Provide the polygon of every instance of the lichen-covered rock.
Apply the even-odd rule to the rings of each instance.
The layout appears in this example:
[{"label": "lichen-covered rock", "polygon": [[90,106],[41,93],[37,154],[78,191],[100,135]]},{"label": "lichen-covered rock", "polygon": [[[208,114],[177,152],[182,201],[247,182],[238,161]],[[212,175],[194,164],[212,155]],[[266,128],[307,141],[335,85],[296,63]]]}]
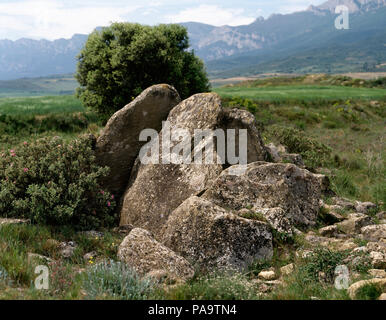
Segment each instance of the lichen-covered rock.
[{"label": "lichen-covered rock", "polygon": [[102,134],[97,140],[96,147],[96,159],[98,164],[102,166],[107,166],[111,169],[108,177],[104,179],[103,184],[107,189],[118,197],[124,192],[128,182],[131,170],[141,148],[146,143],[139,141],[140,132],[144,129],[154,129],[157,131],[161,130],[162,121],[166,119],[171,109],[180,102],[180,98],[176,90],[171,86],[164,84],[158,84],[150,87],[141,93],[137,98],[117,112],[110,118]]},{"label": "lichen-covered rock", "polygon": [[[229,174],[230,168],[224,170],[209,189],[204,193],[202,197],[211,201],[218,205],[236,210],[243,208],[248,207],[257,212],[267,213],[273,213],[264,209],[280,208],[275,215],[268,214],[266,217],[273,227],[288,225],[303,228],[314,226],[319,212],[319,200],[321,196],[321,187],[318,177],[306,170],[290,164],[255,162],[248,165],[244,174],[237,176]],[[282,224],[279,219],[283,220]]]},{"label": "lichen-covered rock", "polygon": [[130,233],[123,241],[120,245],[118,251],[118,259],[137,271],[137,272],[143,276],[157,270],[157,271],[162,270],[176,278],[184,280],[190,279],[194,274],[194,270],[188,261],[160,243],[155,240],[152,236],[151,233],[143,229],[135,228]]},{"label": "lichen-covered rock", "polygon": [[386,270],[382,269],[371,269],[367,271],[369,272],[368,273],[375,278],[386,278]]},{"label": "lichen-covered rock", "polygon": [[277,275],[274,270],[263,270],[258,274],[258,278],[262,280],[270,281],[275,280],[277,279]]},{"label": "lichen-covered rock", "polygon": [[369,255],[371,260],[371,264],[376,268],[380,268],[385,269],[386,267],[386,254],[382,252],[375,251],[371,251]]},{"label": "lichen-covered rock", "polygon": [[336,225],[332,225],[330,226],[324,227],[320,229],[319,230],[319,234],[322,236],[329,237],[333,237],[333,236],[337,235],[338,231],[338,227]]},{"label": "lichen-covered rock", "polygon": [[345,198],[337,197],[333,197],[332,200],[335,205],[339,206],[339,209],[350,210],[355,210],[355,206],[351,200]]},{"label": "lichen-covered rock", "polygon": [[29,224],[30,222],[31,221],[26,219],[22,219],[4,218],[0,218],[0,227],[3,226],[7,225],[24,224]]},{"label": "lichen-covered rock", "polygon": [[[123,196],[120,225],[129,224],[149,230],[157,237],[160,229],[166,221],[170,213],[181,204],[184,200],[206,188],[222,171],[222,164],[141,164],[138,158],[130,180],[129,187]],[[215,94],[198,94],[182,102],[171,111],[167,120],[170,124],[170,130],[177,128],[187,129],[191,135],[195,129],[214,129],[219,121],[221,112],[221,101],[219,96]],[[162,149],[162,143],[163,129],[160,133],[160,149]]]},{"label": "lichen-covered rock", "polygon": [[373,222],[372,221],[371,217],[361,214],[350,214],[348,219],[344,221],[340,222],[336,224],[339,230],[347,234],[353,234],[360,233],[362,227],[369,225]]},{"label": "lichen-covered rock", "polygon": [[[215,139],[213,151],[214,162],[200,164],[194,163],[190,155],[191,164],[182,163],[178,164],[143,164],[138,157],[134,167],[127,190],[124,195],[121,211],[121,219],[120,224],[130,224],[150,230],[158,239],[160,230],[173,210],[177,208],[182,202],[191,196],[196,195],[208,188],[223,170],[223,164],[227,162],[223,157],[223,153],[218,153],[217,144]],[[240,129],[246,129],[248,134],[248,148],[247,159],[251,161],[262,160],[266,158],[266,151],[258,131],[255,119],[249,112],[238,110],[223,110],[220,97],[214,93],[204,93],[195,95],[183,101],[170,112],[167,121],[170,126],[169,130],[173,132],[178,129],[183,129],[190,133],[191,139],[182,142],[193,149],[192,155],[196,155],[199,147],[194,148],[194,136],[195,130],[209,130],[213,133],[217,129],[225,130],[229,129],[235,129],[236,137],[236,149],[238,145],[238,133]],[[166,131],[164,127],[160,133],[159,147],[161,152],[163,145],[163,137]],[[202,139],[202,145],[209,145],[213,138],[213,134]],[[177,143],[172,142],[171,151]],[[217,163],[217,157],[223,160]]]},{"label": "lichen-covered rock", "polygon": [[207,200],[193,196],[182,203],[170,216],[163,230],[163,237],[162,242],[169,247],[192,262],[204,269],[210,270],[221,269],[243,270],[248,264],[257,259],[270,259],[273,253],[272,236],[269,225],[263,222],[249,219],[242,218],[226,209],[220,207]]},{"label": "lichen-covered rock", "polygon": [[266,161],[268,158],[268,154],[267,149],[264,144],[257,126],[256,118],[249,112],[245,110],[235,108],[233,109],[223,109],[221,123],[218,125],[225,131],[229,129],[236,129],[236,150],[239,150],[239,142],[238,129],[247,129],[247,162],[250,163],[258,161]]},{"label": "lichen-covered rock", "polygon": [[285,146],[280,145],[276,147],[273,143],[271,143],[266,146],[268,152],[275,163],[292,163],[298,166],[298,167],[305,168],[305,164],[304,163],[301,155],[299,154],[289,154],[286,149]]},{"label": "lichen-covered rock", "polygon": [[368,241],[372,241],[376,242],[380,240],[381,239],[386,239],[386,227],[385,223],[380,225],[369,225],[361,228],[361,234],[363,235],[364,239]]},{"label": "lichen-covered rock", "polygon": [[355,208],[357,212],[366,214],[373,210],[377,208],[377,205],[373,203],[369,202],[364,202],[356,201],[355,204]]}]

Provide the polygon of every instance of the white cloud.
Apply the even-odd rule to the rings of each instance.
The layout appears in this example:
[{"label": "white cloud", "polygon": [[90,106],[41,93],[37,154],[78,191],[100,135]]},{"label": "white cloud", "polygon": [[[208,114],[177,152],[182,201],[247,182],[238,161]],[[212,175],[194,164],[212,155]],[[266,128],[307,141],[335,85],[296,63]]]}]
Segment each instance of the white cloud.
[{"label": "white cloud", "polygon": [[244,9],[234,9],[236,8],[228,9],[222,8],[216,5],[201,5],[197,7],[185,9],[174,15],[169,15],[165,17],[170,21],[174,23],[185,22],[199,22],[213,25],[217,26],[228,25],[234,26],[239,25],[243,25],[252,23],[256,18],[245,14]]},{"label": "white cloud", "polygon": [[103,6],[99,6],[91,5],[87,6],[69,7],[57,0],[26,0],[19,2],[5,2],[0,3],[0,38],[10,38],[9,34],[17,34],[22,33],[23,37],[36,38],[56,39],[61,37],[68,38],[77,33],[89,33],[96,27],[110,24],[110,22],[125,21],[124,16],[136,10],[140,6],[111,6],[107,4]]}]

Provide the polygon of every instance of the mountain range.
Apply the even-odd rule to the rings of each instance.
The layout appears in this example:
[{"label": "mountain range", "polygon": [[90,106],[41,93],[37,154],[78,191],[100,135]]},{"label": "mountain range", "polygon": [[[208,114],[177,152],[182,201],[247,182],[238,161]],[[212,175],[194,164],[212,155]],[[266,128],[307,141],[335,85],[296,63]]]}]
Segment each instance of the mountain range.
[{"label": "mountain range", "polygon": [[[250,25],[216,27],[211,25],[193,22],[182,23],[188,30],[191,46],[195,53],[205,61],[209,75],[213,77],[229,77],[239,75],[249,75],[270,72],[294,72],[298,73],[317,72],[386,71],[386,0],[330,0],[319,6],[311,6],[306,10],[289,14],[275,14],[266,19],[259,17]],[[0,80],[6,80],[27,77],[39,77],[49,75],[74,73],[76,68],[76,57],[87,39],[88,35],[76,34],[70,39],[59,39],[54,41],[42,40],[20,39],[15,41],[7,40],[0,40]],[[335,9],[339,4],[349,7],[350,30],[339,30],[334,27],[337,16]]]}]

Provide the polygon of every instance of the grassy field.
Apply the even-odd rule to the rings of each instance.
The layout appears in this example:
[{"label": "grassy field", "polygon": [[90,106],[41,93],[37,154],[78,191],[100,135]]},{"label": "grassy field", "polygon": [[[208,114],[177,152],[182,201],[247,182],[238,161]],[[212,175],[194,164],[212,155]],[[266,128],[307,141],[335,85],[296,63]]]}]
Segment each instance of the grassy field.
[{"label": "grassy field", "polygon": [[261,88],[236,87],[216,88],[215,92],[219,93],[222,97],[227,98],[240,97],[258,101],[274,101],[276,102],[297,101],[301,100],[306,101],[331,100],[345,100],[350,99],[373,100],[386,100],[386,89],[364,88],[357,88],[333,86],[307,85],[291,85],[289,86],[263,87]]},{"label": "grassy field", "polygon": [[12,80],[0,80],[0,97],[23,97],[37,96],[60,95],[66,95],[73,94],[78,84],[73,75],[69,74],[70,75],[60,75],[48,77],[32,78],[27,78]]},{"label": "grassy field", "polygon": [[75,96],[71,95],[65,95],[61,96],[52,96],[20,97],[14,97],[0,98],[0,114],[13,115],[41,115],[65,113],[84,112],[85,110],[81,103]]},{"label": "grassy field", "polygon": [[[294,255],[294,250],[308,247],[302,237],[296,237],[287,244],[277,240],[273,261],[253,263],[244,274],[205,276],[197,273],[194,279],[185,284],[174,285],[167,290],[162,286],[141,282],[126,270],[119,269],[118,273],[99,269],[98,275],[90,273],[96,260],[83,258],[84,254],[95,251],[98,260],[116,259],[117,247],[124,237],[113,230],[105,230],[102,238],[89,238],[69,228],[27,225],[0,227],[0,299],[218,299],[310,299],[315,296],[321,299],[349,299],[346,290],[336,290],[332,284],[324,284],[317,280],[307,280],[310,263],[328,267],[334,263],[342,263],[345,255],[332,255],[332,261],[325,261],[325,253],[316,254],[312,263]],[[330,178],[333,190],[340,196],[377,203],[384,211],[386,200],[386,172],[385,168],[386,152],[385,127],[386,111],[385,90],[380,88],[355,88],[345,86],[298,83],[292,79],[259,83],[254,87],[249,83],[215,89],[222,97],[224,106],[246,109],[254,114],[258,123],[265,143],[285,144],[290,152],[301,153],[309,170],[326,173]],[[74,96],[51,96],[47,97],[0,98],[0,151],[43,137],[62,136],[68,141],[84,133],[98,134],[103,125],[92,112],[86,111]],[[271,267],[277,270],[289,263],[295,263],[296,269],[292,275],[284,278],[285,286],[280,286],[264,297],[260,296],[254,282],[259,271]],[[34,289],[31,283],[36,276],[27,259],[30,251],[56,260],[53,266],[55,277],[50,279],[52,285],[49,291],[41,291]],[[63,241],[75,241],[78,246],[72,259],[61,259],[55,244]],[[137,296],[122,290],[125,281],[132,281],[141,289]],[[100,276],[110,280],[103,288]]]}]

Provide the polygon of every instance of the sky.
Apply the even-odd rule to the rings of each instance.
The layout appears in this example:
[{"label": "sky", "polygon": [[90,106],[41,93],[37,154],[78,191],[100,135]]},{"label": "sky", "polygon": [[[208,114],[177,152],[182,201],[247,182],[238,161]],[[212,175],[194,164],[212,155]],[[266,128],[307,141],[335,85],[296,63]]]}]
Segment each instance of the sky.
[{"label": "sky", "polygon": [[289,13],[306,9],[310,4],[319,5],[327,0],[204,0],[152,0],[148,1],[128,0],[0,0],[0,39],[6,39],[15,40],[21,38],[44,39],[51,40],[61,38],[71,38],[75,33],[88,34],[97,26],[106,26],[113,22],[136,22],[151,25],[162,23],[175,23],[193,21],[219,26],[226,25],[239,25],[250,24],[259,16],[267,18],[274,13]]}]

